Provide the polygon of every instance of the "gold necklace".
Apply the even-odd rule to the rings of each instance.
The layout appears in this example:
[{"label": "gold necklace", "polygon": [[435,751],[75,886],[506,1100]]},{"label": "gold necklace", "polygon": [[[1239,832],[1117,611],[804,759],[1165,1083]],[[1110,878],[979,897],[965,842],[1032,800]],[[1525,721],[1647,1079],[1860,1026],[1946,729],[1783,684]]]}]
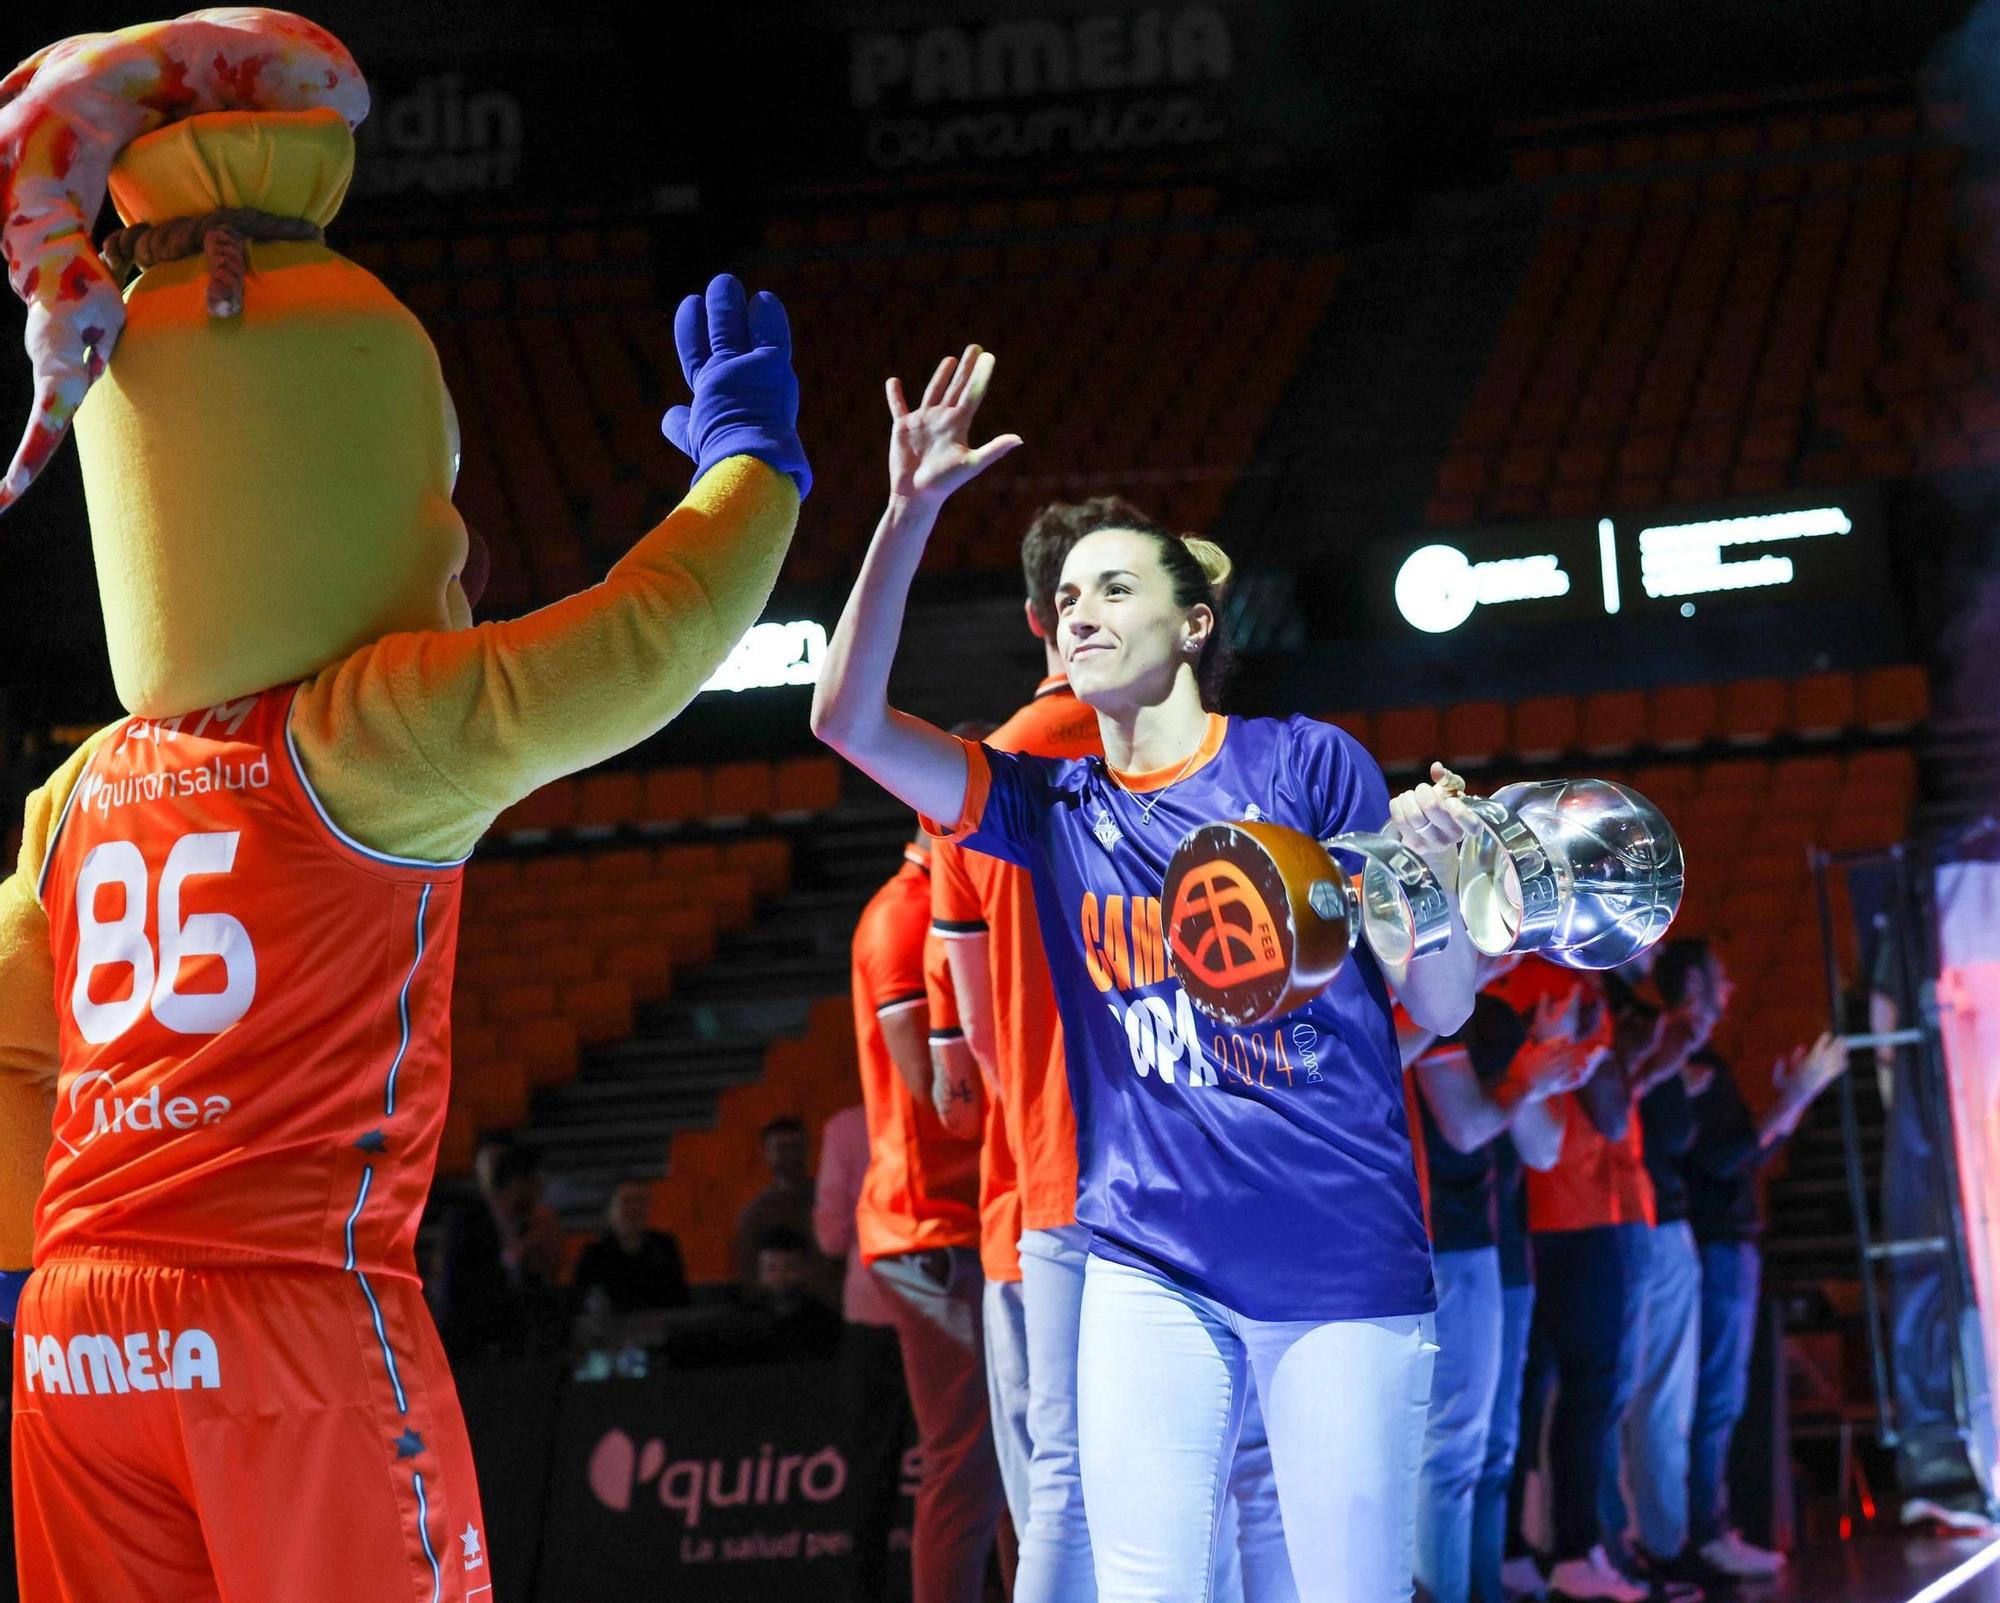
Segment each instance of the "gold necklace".
[{"label": "gold necklace", "polygon": [[1153,793],[1152,797],[1141,804],[1140,819],[1141,825],[1150,825],[1153,809],[1172,786],[1184,778],[1201,752],[1199,743],[1184,761],[1179,770]]}]

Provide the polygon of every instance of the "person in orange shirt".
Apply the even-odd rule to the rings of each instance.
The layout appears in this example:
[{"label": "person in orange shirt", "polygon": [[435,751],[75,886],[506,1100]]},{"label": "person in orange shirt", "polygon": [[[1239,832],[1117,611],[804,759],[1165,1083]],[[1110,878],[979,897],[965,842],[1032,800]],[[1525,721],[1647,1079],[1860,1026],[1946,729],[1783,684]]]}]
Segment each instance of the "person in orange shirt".
[{"label": "person in orange shirt", "polygon": [[852,941],[852,973],[859,1065],[871,1154],[855,1215],[861,1257],[886,1292],[898,1335],[923,1461],[912,1546],[913,1603],[979,1603],[1002,1496],[985,1392],[978,1208],[978,1147],[947,1132],[932,1107],[924,949],[930,918],[930,853],[922,836],[905,849],[903,865],[863,909]]},{"label": "person in orange shirt", "polygon": [[[1018,1535],[1024,1523],[1026,1474],[1031,1451],[1026,1418],[1027,1379],[1021,1325],[1019,1236],[1020,1218],[1017,1178],[997,1097],[988,1093],[964,1033],[944,941],[932,930],[924,941],[924,974],[928,1004],[932,1097],[939,1119],[950,1135],[979,1142],[979,1258],[984,1280],[982,1303],[983,1352],[991,1426],[1008,1516],[998,1531],[1002,1581],[1010,1597],[1013,1593],[1018,1554]],[[976,737],[983,738],[993,726],[982,724]]]},{"label": "person in orange shirt", "polygon": [[[1020,1542],[1016,1603],[1092,1597],[1095,1580],[1076,1457],[1076,1357],[1086,1235],[1076,1223],[1077,1145],[1060,1025],[1027,873],[996,858],[939,842],[934,849],[932,930],[944,939],[971,1052],[992,1091],[988,1122],[999,1127],[989,1151],[1014,1169],[1013,1224],[1017,1240],[989,1249],[988,1364],[994,1383],[995,1429],[1002,1438],[1026,1436],[1027,1456],[1001,1455]],[[1001,748],[1057,757],[1099,752],[1096,718],[1071,695],[1055,645],[1054,595],[1063,565],[1092,507],[1111,505],[1108,498],[1079,506],[1053,505],[1038,514],[1022,543],[1027,627],[1043,648],[1045,673],[1031,700],[987,739]],[[1015,1267],[1011,1278],[993,1273],[1009,1257]]]},{"label": "person in orange shirt", "polygon": [[1525,1014],[1549,997],[1567,1009],[1579,994],[1590,1021],[1579,1035],[1608,1050],[1593,1078],[1561,1101],[1564,1124],[1562,1155],[1553,1169],[1528,1175],[1528,1206],[1537,1284],[1532,1343],[1523,1392],[1523,1441],[1536,1441],[1550,1381],[1558,1383],[1549,1454],[1553,1567],[1548,1590],[1556,1598],[1641,1603],[1652,1594],[1646,1581],[1632,1576],[1620,1532],[1608,1530],[1605,1476],[1618,1474],[1618,1422],[1630,1401],[1640,1343],[1645,1256],[1656,1213],[1653,1185],[1645,1166],[1642,1129],[1633,1105],[1686,1051],[1654,1012],[1631,1006],[1614,1007],[1604,979],[1532,958],[1494,985],[1495,993]]}]

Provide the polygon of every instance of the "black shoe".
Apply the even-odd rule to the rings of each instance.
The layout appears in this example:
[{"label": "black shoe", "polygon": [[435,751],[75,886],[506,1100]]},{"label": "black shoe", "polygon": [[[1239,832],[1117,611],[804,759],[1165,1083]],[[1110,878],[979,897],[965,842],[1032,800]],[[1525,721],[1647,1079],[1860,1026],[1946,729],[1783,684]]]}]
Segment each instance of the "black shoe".
[{"label": "black shoe", "polygon": [[1690,1549],[1670,1560],[1660,1560],[1634,1544],[1627,1566],[1629,1572],[1650,1589],[1654,1603],[1701,1603],[1725,1578]]}]

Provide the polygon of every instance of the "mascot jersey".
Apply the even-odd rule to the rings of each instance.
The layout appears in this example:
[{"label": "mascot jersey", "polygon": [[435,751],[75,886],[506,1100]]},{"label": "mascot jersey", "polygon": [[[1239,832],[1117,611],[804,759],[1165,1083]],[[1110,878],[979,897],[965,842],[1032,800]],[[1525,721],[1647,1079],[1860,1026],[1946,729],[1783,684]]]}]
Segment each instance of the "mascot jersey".
[{"label": "mascot jersey", "polygon": [[1342,730],[1313,721],[1211,717],[1193,763],[1152,774],[1117,774],[1099,756],[1058,761],[967,743],[968,793],[952,838],[1028,869],[1061,1017],[1079,1144],[1078,1221],[1092,1229],[1094,1253],[1153,1270],[1254,1320],[1327,1320],[1415,1315],[1435,1306],[1386,985],[1370,953],[1356,951],[1329,987],[1293,1013],[1254,1029],[1223,1028],[1196,1010],[1168,968],[1160,897],[1172,848],[1190,829],[1221,819],[1260,818],[1322,837],[1385,827],[1389,793],[1375,761]]},{"label": "mascot jersey", "polygon": [[447,1026],[460,871],[367,848],[332,824],[297,761],[285,725],[296,693],[286,688],[170,720],[131,720],[98,747],[71,796],[45,867],[42,895],[52,928],[62,1066],[36,1236],[45,1259],[79,1243],[114,1242],[220,1262],[285,1260],[377,1274],[407,1274],[448,1089]]}]

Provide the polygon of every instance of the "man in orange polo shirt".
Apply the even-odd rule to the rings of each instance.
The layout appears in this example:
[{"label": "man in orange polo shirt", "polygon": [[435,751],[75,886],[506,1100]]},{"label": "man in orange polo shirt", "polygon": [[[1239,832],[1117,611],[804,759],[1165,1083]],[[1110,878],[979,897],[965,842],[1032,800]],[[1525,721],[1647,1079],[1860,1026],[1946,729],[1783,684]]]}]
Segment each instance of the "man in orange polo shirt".
[{"label": "man in orange polo shirt", "polygon": [[1524,1389],[1523,1438],[1538,1425],[1550,1380],[1557,1382],[1556,1411],[1549,1437],[1553,1569],[1549,1576],[1549,1595],[1559,1599],[1646,1603],[1652,1588],[1629,1573],[1620,1533],[1605,1530],[1606,1505],[1623,1506],[1605,1495],[1604,1477],[1618,1473],[1617,1423],[1630,1399],[1641,1335],[1643,1268],[1656,1206],[1633,1099],[1658,1081],[1658,1059],[1685,1046],[1664,1037],[1661,1016],[1631,1005],[1614,1009],[1604,979],[1531,958],[1495,985],[1495,993],[1526,1014],[1546,996],[1566,1005],[1578,990],[1595,1023],[1585,1037],[1610,1050],[1593,1078],[1563,1102],[1564,1127],[1561,1157],[1552,1170],[1528,1175],[1528,1209],[1537,1287],[1532,1350]]},{"label": "man in orange polo shirt", "polygon": [[[1024,1416],[1030,1446],[1025,1485],[1010,1488],[1021,1543],[1014,1603],[1070,1603],[1095,1597],[1095,1578],[1077,1460],[1076,1359],[1087,1233],[1076,1224],[1077,1147],[1062,1036],[1027,873],[998,859],[940,842],[935,848],[933,927],[946,941],[960,1010],[975,1057],[997,1093],[1001,1151],[1014,1166],[1019,1240],[1018,1298],[1003,1285],[988,1304],[1007,1317],[989,1332],[988,1363],[997,1374],[1025,1378],[995,1395],[995,1421]],[[1037,515],[1022,545],[1028,629],[1043,645],[1045,674],[1032,699],[987,739],[997,749],[1068,758],[1101,751],[1096,718],[1069,690],[1055,646],[1054,596],[1063,564],[1096,502],[1050,506]]]},{"label": "man in orange polo shirt", "polygon": [[906,851],[903,866],[864,908],[853,937],[852,964],[858,1055],[872,1153],[855,1216],[861,1257],[890,1297],[923,1458],[912,1548],[913,1603],[979,1603],[1002,1495],[988,1416],[982,1348],[977,1145],[948,1134],[932,1107],[924,952],[931,902],[929,845],[921,835]]},{"label": "man in orange polo shirt", "polygon": [[[1000,1533],[1001,1576],[1011,1596],[1019,1533],[1026,1521],[1027,1467],[1031,1451],[1026,1414],[1027,1386],[1020,1292],[1020,1212],[1016,1176],[997,1094],[989,1094],[964,1032],[943,939],[933,930],[925,940],[924,972],[929,1010],[929,1042],[933,1105],[949,1134],[979,1143],[979,1261],[985,1280],[982,1304],[983,1348],[991,1429],[1009,1520]],[[983,725],[977,738],[984,738],[993,726]]]}]

